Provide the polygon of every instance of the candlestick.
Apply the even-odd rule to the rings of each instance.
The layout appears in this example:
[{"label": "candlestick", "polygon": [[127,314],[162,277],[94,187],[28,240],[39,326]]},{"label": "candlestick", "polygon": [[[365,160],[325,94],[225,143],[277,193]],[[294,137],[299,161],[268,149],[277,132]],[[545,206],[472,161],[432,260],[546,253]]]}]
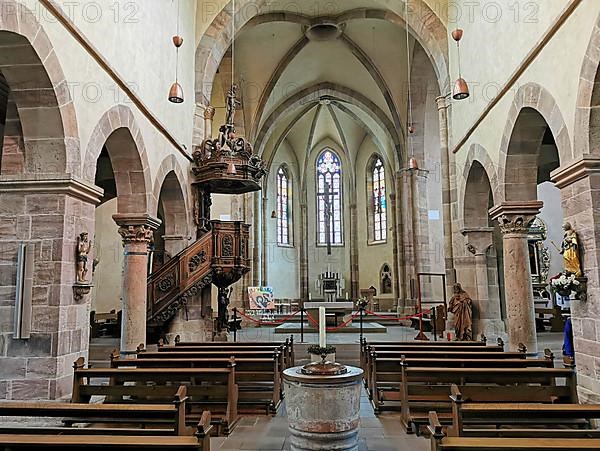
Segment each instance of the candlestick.
[{"label": "candlestick", "polygon": [[312,295],[313,294],[309,293],[308,296],[309,301],[313,300],[312,299]]},{"label": "candlestick", "polygon": [[321,306],[320,308],[319,306],[319,343],[320,347],[325,347],[326,345],[326,311],[325,307]]},{"label": "candlestick", "polygon": [[349,294],[347,290],[345,293],[345,298],[347,302],[349,299]]}]

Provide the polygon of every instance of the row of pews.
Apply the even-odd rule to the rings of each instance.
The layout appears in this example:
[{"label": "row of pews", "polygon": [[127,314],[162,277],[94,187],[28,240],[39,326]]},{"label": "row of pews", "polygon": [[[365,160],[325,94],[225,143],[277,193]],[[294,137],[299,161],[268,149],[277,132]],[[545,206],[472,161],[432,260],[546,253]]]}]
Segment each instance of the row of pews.
[{"label": "row of pews", "polygon": [[364,382],[375,412],[386,410],[399,410],[402,422],[408,433],[429,433],[432,443],[432,450],[539,450],[562,449],[579,450],[600,449],[600,431],[594,428],[594,421],[600,418],[600,405],[578,405],[575,368],[569,360],[559,367],[555,367],[554,357],[548,349],[542,358],[528,358],[525,347],[521,345],[517,352],[506,352],[502,340],[489,346],[483,336],[480,342],[368,342],[364,339],[361,345],[361,364],[365,373]]},{"label": "row of pews", "polygon": [[[110,368],[91,368],[82,357],[73,364],[73,389],[70,403],[48,402],[0,402],[0,415],[3,419],[3,424],[18,423],[18,427],[0,427],[0,449],[77,449],[110,447],[121,450],[161,449],[168,450],[210,450],[210,436],[227,435],[235,428],[242,413],[275,414],[283,396],[281,380],[283,370],[294,364],[294,344],[291,338],[281,343],[264,342],[256,343],[186,343],[178,341],[172,346],[159,345],[157,352],[149,352],[141,344],[134,358],[121,358],[116,350],[110,355]],[[55,424],[49,425],[52,418]]]}]

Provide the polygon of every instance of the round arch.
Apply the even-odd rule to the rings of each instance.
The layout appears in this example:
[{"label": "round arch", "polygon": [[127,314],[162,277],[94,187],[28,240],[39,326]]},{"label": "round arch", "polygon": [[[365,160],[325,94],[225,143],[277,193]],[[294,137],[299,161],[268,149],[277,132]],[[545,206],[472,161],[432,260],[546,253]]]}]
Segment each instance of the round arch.
[{"label": "round arch", "polygon": [[573,156],[568,130],[561,112],[553,97],[547,90],[537,83],[527,83],[518,90],[513,101],[501,141],[498,176],[500,183],[500,201],[514,200],[519,201],[537,199],[537,158],[546,130],[550,129],[562,164],[572,160]]},{"label": "round arch", "polygon": [[16,167],[13,172],[36,173],[44,172],[80,174],[80,163],[81,159],[78,124],[75,110],[66,79],[52,42],[32,11],[16,0],[3,0],[3,12],[0,16],[0,40],[3,50],[3,66],[1,71],[10,89],[11,99],[16,106],[22,129],[24,152],[21,168]]},{"label": "round arch", "polygon": [[106,147],[114,170],[115,181],[117,188],[117,213],[147,213],[153,210],[157,203],[152,187],[146,148],[139,128],[136,123],[131,109],[123,105],[118,105],[106,111],[97,124],[92,133],[87,147],[83,172],[84,178],[93,182],[96,171],[96,162],[103,148]]}]

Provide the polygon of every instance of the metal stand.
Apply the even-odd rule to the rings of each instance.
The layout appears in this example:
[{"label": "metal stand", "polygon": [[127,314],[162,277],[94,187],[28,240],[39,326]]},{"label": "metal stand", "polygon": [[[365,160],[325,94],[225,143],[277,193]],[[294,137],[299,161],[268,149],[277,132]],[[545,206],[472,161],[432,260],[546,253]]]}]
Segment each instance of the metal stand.
[{"label": "metal stand", "polygon": [[233,314],[234,326],[233,328],[234,342],[237,342],[237,309],[235,306],[233,309]]},{"label": "metal stand", "polygon": [[364,307],[361,307],[360,310],[360,317],[359,321],[360,325],[360,343],[363,343],[363,323]]},{"label": "metal stand", "polygon": [[303,343],[304,343],[304,308],[305,307],[301,306],[301,313],[300,311],[301,317],[301,329],[300,334],[301,332],[301,338],[300,342]]}]

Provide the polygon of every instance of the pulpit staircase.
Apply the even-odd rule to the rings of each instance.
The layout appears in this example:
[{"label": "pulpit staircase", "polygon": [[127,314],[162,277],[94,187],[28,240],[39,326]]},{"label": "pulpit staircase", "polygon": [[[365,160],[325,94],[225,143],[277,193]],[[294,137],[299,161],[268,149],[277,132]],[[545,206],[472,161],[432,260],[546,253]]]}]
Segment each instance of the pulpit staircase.
[{"label": "pulpit staircase", "polygon": [[212,283],[219,287],[232,285],[251,269],[248,254],[249,225],[236,221],[211,221],[211,228],[196,241],[171,259],[148,277],[147,288],[148,292],[147,317],[147,326],[153,329],[162,328],[187,304],[189,299],[202,293],[202,290]]},{"label": "pulpit staircase", "polygon": [[218,333],[227,327],[227,308],[230,293],[226,289],[251,270],[251,262],[249,255],[249,225],[239,221],[221,221],[211,220],[212,194],[240,195],[261,190],[261,180],[267,173],[264,160],[253,152],[252,145],[242,137],[237,136],[233,122],[236,107],[240,104],[236,98],[238,87],[233,85],[227,95],[227,122],[219,128],[219,136],[213,140],[208,130],[207,137],[193,152],[192,172],[194,176],[192,187],[195,201],[194,218],[198,231],[199,239],[170,260],[162,267],[148,277],[148,291],[147,324],[155,332],[164,328],[180,309],[186,306],[190,298],[201,294],[203,289],[212,283],[219,288],[219,309],[217,323]]}]

